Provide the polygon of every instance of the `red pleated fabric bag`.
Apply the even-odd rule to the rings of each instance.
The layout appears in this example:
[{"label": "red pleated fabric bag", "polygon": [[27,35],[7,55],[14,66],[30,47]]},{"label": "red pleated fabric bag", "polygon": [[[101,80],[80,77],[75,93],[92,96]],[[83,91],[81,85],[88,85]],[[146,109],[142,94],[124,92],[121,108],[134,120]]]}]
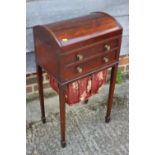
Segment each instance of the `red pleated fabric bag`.
[{"label": "red pleated fabric bag", "polygon": [[[70,105],[78,103],[78,102],[87,100],[88,98],[97,93],[100,87],[105,84],[106,80],[107,70],[103,70],[105,71],[101,71],[90,76],[76,81],[67,85],[65,92],[65,99],[66,103]],[[59,89],[57,81],[52,77],[49,77],[51,87],[59,94]]]}]

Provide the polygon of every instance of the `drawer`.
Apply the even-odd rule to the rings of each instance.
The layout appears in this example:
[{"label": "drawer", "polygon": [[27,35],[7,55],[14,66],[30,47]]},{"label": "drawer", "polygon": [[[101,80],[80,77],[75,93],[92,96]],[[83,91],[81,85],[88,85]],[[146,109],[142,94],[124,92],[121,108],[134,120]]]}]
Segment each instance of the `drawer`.
[{"label": "drawer", "polygon": [[87,61],[83,63],[77,64],[79,65],[75,64],[74,64],[68,67],[64,67],[61,72],[61,76],[64,81],[69,80],[80,76],[93,71],[102,67],[105,65],[107,65],[115,61],[116,60],[117,50],[112,50],[114,51],[111,51],[107,53]]},{"label": "drawer", "polygon": [[119,44],[119,38],[115,38],[113,39],[109,39],[105,41],[101,41],[89,46],[84,46],[83,48],[76,50],[75,50],[70,53],[68,53],[62,56],[62,64],[65,65],[72,64],[84,61],[88,59],[90,59],[94,57],[94,56],[101,55],[103,52],[104,54],[108,53],[113,50],[118,48]]}]

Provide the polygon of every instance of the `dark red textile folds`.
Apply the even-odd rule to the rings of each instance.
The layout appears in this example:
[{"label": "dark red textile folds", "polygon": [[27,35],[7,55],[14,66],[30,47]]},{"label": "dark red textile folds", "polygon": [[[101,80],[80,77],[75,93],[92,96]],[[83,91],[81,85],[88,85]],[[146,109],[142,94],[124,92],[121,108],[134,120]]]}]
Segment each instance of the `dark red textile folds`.
[{"label": "dark red textile folds", "polygon": [[[65,92],[65,97],[66,103],[68,103],[70,105],[77,103],[81,101],[87,100],[88,98],[97,93],[100,87],[105,84],[107,72],[106,70],[99,72],[94,74],[90,76],[79,80],[74,82],[67,85]],[[58,93],[59,93],[58,83],[57,82],[53,77],[49,77],[51,87]]]}]

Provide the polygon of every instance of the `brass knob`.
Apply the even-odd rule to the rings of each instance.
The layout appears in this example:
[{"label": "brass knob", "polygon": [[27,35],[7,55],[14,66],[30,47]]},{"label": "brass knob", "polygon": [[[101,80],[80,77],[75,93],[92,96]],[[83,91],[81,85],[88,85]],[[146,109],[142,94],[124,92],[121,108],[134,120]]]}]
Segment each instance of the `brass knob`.
[{"label": "brass knob", "polygon": [[106,44],[104,47],[104,48],[106,51],[110,51],[110,47],[111,49],[110,45]]},{"label": "brass knob", "polygon": [[104,62],[107,62],[105,63],[109,62],[109,59],[105,57],[103,57]]},{"label": "brass knob", "polygon": [[83,55],[79,54],[76,55],[77,60],[81,61],[82,59],[83,61]]},{"label": "brass knob", "polygon": [[77,69],[78,73],[82,73],[82,71],[83,71],[81,67],[77,67]]}]

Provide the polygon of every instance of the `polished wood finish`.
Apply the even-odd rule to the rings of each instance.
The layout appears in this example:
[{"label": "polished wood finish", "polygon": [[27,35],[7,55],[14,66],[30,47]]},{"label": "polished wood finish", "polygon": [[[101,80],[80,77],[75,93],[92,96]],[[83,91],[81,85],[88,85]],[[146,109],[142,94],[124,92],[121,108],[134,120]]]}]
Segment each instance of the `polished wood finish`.
[{"label": "polished wood finish", "polygon": [[66,125],[65,121],[66,123],[65,112],[65,86],[59,86],[59,96],[60,110],[60,123],[61,129],[60,127],[61,133],[61,146],[64,147],[66,146],[66,141],[65,138],[66,140],[65,135],[65,123]]},{"label": "polished wood finish", "polygon": [[[109,63],[115,62],[116,55],[116,51],[112,51],[106,54],[94,55],[92,59],[89,59],[89,61],[83,61],[83,63],[79,62],[77,62],[67,66],[68,67],[64,67],[61,73],[62,77],[65,81],[68,80],[72,79],[81,75],[85,75],[83,74],[88,73],[95,70],[96,69],[100,68],[106,64],[111,64]],[[79,67],[83,70],[80,72],[77,71],[77,67]],[[105,62],[104,58],[108,58],[109,61],[107,62]]]},{"label": "polished wood finish", "polygon": [[[117,36],[117,38],[113,38],[109,40],[106,41],[96,42],[88,46],[84,46],[81,48],[77,50],[74,50],[68,53],[64,53],[62,57],[63,57],[64,61],[62,62],[61,63],[61,64],[66,66],[71,64],[74,63],[79,63],[85,61],[89,59],[89,60],[95,56],[99,55],[103,55],[109,52],[114,49],[117,49],[119,44],[119,40],[120,36]],[[77,59],[78,54],[79,55],[83,57],[82,58],[81,60]],[[110,48],[110,50],[108,50],[107,51],[106,46],[109,46]]]},{"label": "polished wood finish", "polygon": [[115,85],[117,72],[118,64],[117,64],[113,66],[111,70],[111,75],[110,84],[109,93],[107,105],[107,111],[106,115],[105,120],[107,123],[109,122],[111,118],[110,119],[110,115],[112,107],[113,94],[114,94]]},{"label": "polished wood finish", "polygon": [[41,119],[44,124],[46,121],[45,113],[44,102],[43,86],[43,82],[42,69],[39,65],[36,65],[37,74],[38,84],[39,96],[40,100],[41,114]]},{"label": "polished wood finish", "polygon": [[[66,144],[65,131],[65,87],[70,83],[98,72],[112,67],[110,84],[108,102],[107,107],[106,122],[110,122],[110,116],[112,105],[112,99],[113,97],[116,78],[117,68],[119,61],[119,56],[121,43],[122,33],[122,28],[116,20],[111,16],[105,13],[100,12],[96,12],[88,15],[68,20],[66,20],[50,24],[39,26],[35,26],[33,30],[34,34],[36,59],[38,78],[39,91],[41,110],[42,117],[42,121],[45,122],[45,114],[43,98],[42,75],[41,77],[42,72],[41,67],[51,76],[55,78],[59,85],[60,112],[61,138],[61,144],[64,148]],[[84,102],[87,103],[88,99]]]},{"label": "polished wood finish", "polygon": [[[107,35],[108,33],[112,35],[116,33],[116,31],[120,30],[120,27],[114,18],[105,13],[91,13],[91,15],[87,15],[85,16],[79,17],[72,19],[62,21],[52,24],[50,24],[46,25],[47,30],[51,32],[52,31],[60,46],[67,46],[71,45],[71,46],[76,43],[80,43],[82,41],[91,39],[90,40],[90,41],[93,39],[105,34]],[[81,44],[80,46],[77,47],[81,47]]]}]

